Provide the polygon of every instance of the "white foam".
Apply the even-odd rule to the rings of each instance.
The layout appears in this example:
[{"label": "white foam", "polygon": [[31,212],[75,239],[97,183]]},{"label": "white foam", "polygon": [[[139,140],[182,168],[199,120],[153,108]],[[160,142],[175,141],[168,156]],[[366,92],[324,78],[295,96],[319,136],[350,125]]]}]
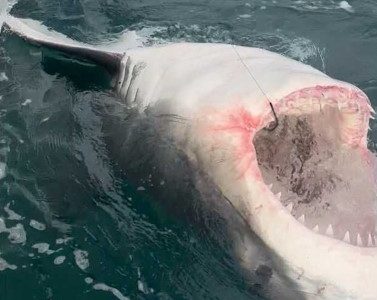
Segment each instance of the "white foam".
[{"label": "white foam", "polygon": [[342,9],[346,10],[348,12],[353,13],[354,11],[353,7],[346,1],[342,1],[339,3],[339,7]]},{"label": "white foam", "polygon": [[4,81],[8,81],[9,79],[5,73],[6,72],[0,72],[0,82]]},{"label": "white foam", "polygon": [[4,178],[6,175],[6,164],[2,162],[0,162],[0,180]]},{"label": "white foam", "polygon": [[7,13],[6,10],[8,5],[7,0],[0,0],[0,31],[1,29],[1,28],[5,20],[6,14]]},{"label": "white foam", "polygon": [[60,238],[56,239],[55,243],[59,245],[62,244],[68,244],[66,243],[73,239],[72,237],[67,237],[65,238]]},{"label": "white foam", "polygon": [[12,210],[10,208],[10,203],[9,203],[4,207],[4,211],[8,214],[8,218],[6,219],[11,220],[16,220],[18,221],[23,219],[23,217]]},{"label": "white foam", "polygon": [[[284,34],[286,33],[276,30],[275,32],[259,34],[250,37],[250,43],[255,47],[266,49],[275,52],[279,53],[299,61],[306,63],[313,59],[318,60],[322,63],[322,67],[316,67],[324,72],[326,67],[326,61],[325,56],[326,52],[326,48],[321,48],[318,46],[311,40],[304,37],[300,37]],[[272,46],[270,40],[274,41]]]},{"label": "white foam", "polygon": [[144,294],[148,294],[148,290],[144,283],[139,279],[137,282],[138,288],[138,290],[144,293]]},{"label": "white foam", "polygon": [[298,0],[294,1],[291,1],[286,3],[291,3],[289,6],[295,9],[302,11],[328,11],[332,10],[339,9],[339,5],[337,1],[331,0],[313,0],[309,1],[305,0]]},{"label": "white foam", "polygon": [[89,277],[87,277],[86,276],[85,281],[87,284],[92,284],[93,283],[93,279]]},{"label": "white foam", "polygon": [[0,256],[0,271],[3,271],[7,269],[14,270],[16,270],[18,266],[10,264],[2,258]]},{"label": "white foam", "polygon": [[75,261],[78,267],[82,270],[86,270],[89,266],[90,265],[88,257],[88,252],[83,250],[76,249],[73,253],[74,253]]},{"label": "white foam", "polygon": [[17,0],[10,0],[6,1],[8,2],[7,8],[7,12],[9,12],[14,5],[19,1]]},{"label": "white foam", "polygon": [[117,298],[121,300],[129,300],[129,298],[125,296],[117,289],[109,286],[103,283],[98,283],[93,285],[93,289],[98,290],[106,291],[110,292]]},{"label": "white foam", "polygon": [[22,103],[20,104],[23,106],[25,106],[33,102],[32,101],[31,99],[27,99]]},{"label": "white foam", "polygon": [[7,228],[3,219],[1,217],[0,219],[0,233],[4,232],[9,234],[8,235],[8,239],[11,243],[18,244],[25,244],[26,242],[26,232],[22,224],[18,223],[13,227]]},{"label": "white foam", "polygon": [[11,243],[20,244],[25,244],[26,242],[26,232],[23,225],[19,223],[15,226],[8,229],[9,234],[8,238]]},{"label": "white foam", "polygon": [[55,265],[59,265],[63,264],[66,258],[65,256],[59,256],[54,259],[54,263]]},{"label": "white foam", "polygon": [[50,245],[47,243],[38,243],[33,245],[32,244],[32,248],[37,250],[38,252],[38,253],[42,254],[47,253],[45,254],[50,255],[56,252],[56,251],[49,249]]},{"label": "white foam", "polygon": [[249,18],[252,16],[249,14],[243,14],[238,16],[240,17],[238,18]]},{"label": "white foam", "polygon": [[316,50],[313,43],[309,40],[305,38],[299,37],[290,41],[289,46],[290,44],[288,51],[289,56],[290,56],[299,60],[303,62],[305,62],[307,59],[316,55]]},{"label": "white foam", "polygon": [[46,225],[37,221],[32,219],[29,224],[31,227],[37,230],[42,231],[46,229]]},{"label": "white foam", "polygon": [[131,31],[125,30],[127,31],[124,31],[118,36],[113,39],[106,42],[101,45],[99,45],[99,48],[105,50],[110,50],[117,53],[122,53],[129,49],[140,47],[142,47],[144,43],[144,38],[136,33],[135,31]]}]

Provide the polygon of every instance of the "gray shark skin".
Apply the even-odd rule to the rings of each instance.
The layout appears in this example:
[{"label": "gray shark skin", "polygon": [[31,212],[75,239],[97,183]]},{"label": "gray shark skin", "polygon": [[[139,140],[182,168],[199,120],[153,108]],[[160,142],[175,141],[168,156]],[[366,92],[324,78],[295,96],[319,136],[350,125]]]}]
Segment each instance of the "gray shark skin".
[{"label": "gray shark skin", "polygon": [[376,200],[375,157],[367,148],[367,135],[370,117],[374,112],[366,95],[353,85],[333,79],[311,67],[274,53],[260,49],[219,44],[196,44],[184,43],[142,48],[109,44],[96,46],[82,44],[50,30],[34,20],[18,19],[8,15],[5,19],[4,31],[13,33],[33,44],[47,47],[105,66],[114,77],[114,87],[125,108],[112,115],[106,123],[109,144],[114,156],[135,180],[149,174],[154,178],[163,179],[166,184],[163,188],[156,182],[150,192],[162,199],[168,198],[170,207],[174,213],[179,212],[188,219],[198,216],[196,221],[220,233],[231,248],[244,274],[262,296],[271,299],[375,299],[377,295]]}]

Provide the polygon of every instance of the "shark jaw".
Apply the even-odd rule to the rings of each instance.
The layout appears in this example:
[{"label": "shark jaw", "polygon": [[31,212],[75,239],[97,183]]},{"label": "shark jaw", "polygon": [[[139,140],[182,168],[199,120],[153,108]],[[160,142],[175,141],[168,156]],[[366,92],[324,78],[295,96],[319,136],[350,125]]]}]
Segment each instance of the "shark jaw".
[{"label": "shark jaw", "polygon": [[364,94],[335,86],[327,87],[318,86],[297,91],[283,98],[274,104],[279,122],[277,128],[271,132],[264,129],[272,119],[270,115],[264,118],[253,133],[253,162],[249,164],[253,170],[247,175],[252,203],[250,222],[251,226],[270,247],[277,250],[278,254],[287,262],[287,267],[300,284],[300,278],[305,278],[312,283],[311,287],[304,287],[313,297],[307,299],[342,299],[346,295],[352,299],[374,299],[377,294],[376,280],[377,276],[377,247],[376,224],[377,214],[375,172],[375,156],[367,149],[366,140],[369,119],[372,108]]}]

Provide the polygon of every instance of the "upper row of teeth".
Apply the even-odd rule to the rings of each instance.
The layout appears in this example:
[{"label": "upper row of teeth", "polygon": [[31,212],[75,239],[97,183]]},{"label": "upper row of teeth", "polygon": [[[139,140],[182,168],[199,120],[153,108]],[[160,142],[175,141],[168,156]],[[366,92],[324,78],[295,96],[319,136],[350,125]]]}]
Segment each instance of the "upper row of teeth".
[{"label": "upper row of teeth", "polygon": [[[330,224],[327,228],[325,232],[325,234],[333,238],[335,238],[334,233],[333,226]],[[374,247],[373,238],[372,240],[372,236],[369,232],[368,236],[367,247]],[[348,231],[347,231],[343,239],[344,242],[351,244],[350,236],[350,232]],[[358,232],[357,237],[357,246],[364,246],[360,235]],[[293,208],[293,204],[291,201],[285,208],[291,213],[292,213]],[[301,223],[305,225],[305,216],[303,213],[297,220]],[[312,228],[313,232],[319,233],[319,226],[317,225]],[[279,201],[281,198],[281,192],[280,192],[275,195],[278,199]]]}]

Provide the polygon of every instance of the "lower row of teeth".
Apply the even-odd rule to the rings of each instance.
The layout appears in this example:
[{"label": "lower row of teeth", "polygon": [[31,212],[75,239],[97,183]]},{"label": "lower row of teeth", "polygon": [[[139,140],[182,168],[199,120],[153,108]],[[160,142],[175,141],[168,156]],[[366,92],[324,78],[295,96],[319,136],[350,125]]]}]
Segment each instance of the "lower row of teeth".
[{"label": "lower row of teeth", "polygon": [[[375,247],[374,241],[370,232],[367,237],[367,240],[364,244],[360,234],[357,234],[356,243],[357,246],[366,247]],[[334,233],[333,226],[330,224],[327,228],[325,232],[326,235],[330,237],[335,238]],[[350,232],[348,231],[347,230],[342,241],[351,244]],[[297,220],[301,223],[306,226],[305,219],[305,215],[301,215]],[[291,213],[292,213],[293,208],[293,204],[291,201],[285,208]],[[319,232],[319,226],[317,225],[310,229],[318,234]],[[275,195],[280,201],[281,195],[280,191],[279,193]]]}]

